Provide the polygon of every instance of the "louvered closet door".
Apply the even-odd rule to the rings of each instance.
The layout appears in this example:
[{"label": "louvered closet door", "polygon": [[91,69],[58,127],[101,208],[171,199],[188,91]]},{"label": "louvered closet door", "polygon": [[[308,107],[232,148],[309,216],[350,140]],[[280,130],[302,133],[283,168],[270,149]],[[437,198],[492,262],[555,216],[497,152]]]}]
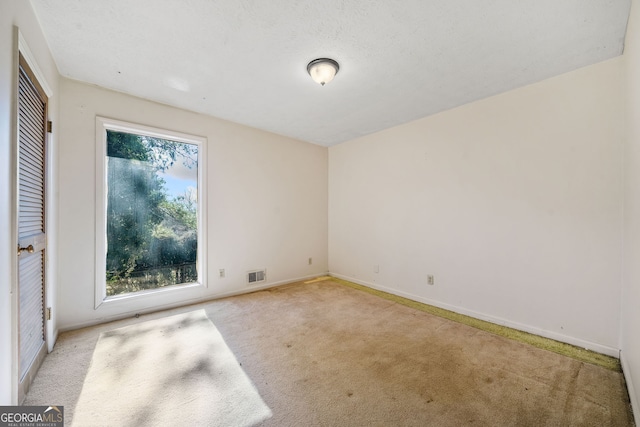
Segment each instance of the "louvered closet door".
[{"label": "louvered closet door", "polygon": [[18,244],[19,336],[19,370],[21,386],[26,380],[25,391],[40,363],[45,350],[44,286],[45,274],[45,150],[47,107],[47,99],[24,60],[20,56],[18,103],[19,107],[18,126],[18,163],[19,167],[18,188]]}]

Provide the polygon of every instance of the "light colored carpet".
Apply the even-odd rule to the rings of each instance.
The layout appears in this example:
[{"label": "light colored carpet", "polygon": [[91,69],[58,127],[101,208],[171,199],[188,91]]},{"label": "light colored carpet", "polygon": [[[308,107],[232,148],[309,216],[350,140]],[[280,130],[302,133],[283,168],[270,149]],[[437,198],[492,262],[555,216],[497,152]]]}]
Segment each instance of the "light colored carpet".
[{"label": "light colored carpet", "polygon": [[[99,326],[62,334],[53,353],[48,356],[34,382],[25,405],[60,404],[65,406],[65,416],[79,426],[81,413],[88,411],[101,411],[102,405],[85,403],[84,389],[90,381],[102,381],[101,375],[110,368],[95,369],[94,350],[99,335],[123,326],[202,309],[218,331],[260,397],[250,416],[225,425],[309,426],[634,426],[624,381],[620,373],[540,349],[455,322],[328,280],[304,284],[295,284]],[[172,377],[179,378],[181,363],[154,363],[152,371],[160,373],[169,370]],[[137,415],[145,410],[139,404],[130,404],[125,423],[109,425],[137,425]],[[203,374],[190,383],[209,399],[212,392],[203,384],[216,378]],[[211,422],[197,425],[223,425],[221,409],[211,404]],[[136,384],[117,384],[115,393],[125,395],[136,393]],[[157,425],[193,425],[166,418]],[[170,401],[168,411],[182,412],[179,401]],[[159,340],[173,342],[169,337],[153,333]],[[150,395],[162,394],[161,389],[150,389]]]},{"label": "light colored carpet", "polygon": [[235,426],[252,425],[270,417],[271,413],[225,343],[222,337],[205,314],[204,310],[200,310],[149,321],[105,332],[100,335],[73,417],[73,426],[160,426],[164,425],[219,426]]}]

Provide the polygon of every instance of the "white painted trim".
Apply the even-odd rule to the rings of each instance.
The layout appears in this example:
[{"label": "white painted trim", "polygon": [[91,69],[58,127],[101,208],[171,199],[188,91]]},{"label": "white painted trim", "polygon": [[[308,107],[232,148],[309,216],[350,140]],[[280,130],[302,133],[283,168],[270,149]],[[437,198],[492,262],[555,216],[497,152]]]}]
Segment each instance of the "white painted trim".
[{"label": "white painted trim", "polygon": [[11,107],[11,140],[10,147],[11,163],[10,202],[12,207],[11,212],[11,223],[10,238],[11,242],[10,261],[10,272],[11,282],[10,286],[11,300],[11,372],[11,400],[13,405],[18,405],[19,385],[19,313],[17,259],[16,250],[18,246],[18,203],[17,199],[18,189],[18,141],[19,137],[18,124],[18,96],[19,74],[19,41],[21,37],[18,27],[14,26],[14,43],[12,55],[12,77],[11,94],[12,98]]},{"label": "white painted trim", "polygon": [[332,276],[368,287],[426,304],[441,308],[478,319],[530,333],[583,348],[613,357],[619,357],[619,349],[614,348],[545,330],[494,316],[488,315],[471,310],[422,297],[353,278],[335,273],[328,273]]},{"label": "white painted trim", "polygon": [[19,50],[22,55],[28,64],[31,70],[35,76],[48,98],[53,97],[53,91],[44,76],[44,74],[39,67],[35,57],[29,47],[21,32],[18,31],[19,45]]},{"label": "white painted trim", "polygon": [[104,254],[106,254],[106,203],[105,198],[104,183],[106,179],[106,167],[105,163],[106,153],[106,132],[103,122],[97,116],[95,131],[96,161],[96,171],[94,201],[96,219],[95,224],[95,241],[94,258],[95,262],[94,303],[94,308],[97,310],[106,298],[106,287],[99,284],[105,281],[106,273],[106,266],[104,260]]},{"label": "white painted trim", "polygon": [[112,306],[116,306],[123,303],[129,303],[138,300],[143,300],[151,296],[157,296],[165,294],[171,295],[184,294],[186,291],[195,292],[201,291],[205,289],[204,285],[200,283],[187,283],[185,284],[175,285],[145,290],[137,292],[114,296],[106,298],[101,302],[104,307]]},{"label": "white painted trim", "polygon": [[[54,336],[55,316],[57,309],[55,302],[55,296],[52,289],[56,289],[55,283],[56,277],[55,271],[56,267],[56,259],[57,253],[53,250],[56,246],[56,232],[54,231],[57,225],[57,208],[54,195],[56,194],[54,162],[53,133],[45,133],[45,196],[45,230],[46,234],[45,269],[45,292],[44,309],[46,312],[47,307],[51,307],[55,314],[50,321],[45,318],[45,340],[47,347],[47,353],[51,352],[55,344]],[[46,120],[49,120],[49,108],[48,106]]]},{"label": "white painted trim", "polygon": [[116,315],[103,317],[81,322],[61,326],[58,332],[63,333],[69,331],[131,317],[137,314],[146,314],[185,306],[195,304],[205,303],[215,300],[233,296],[246,294],[278,286],[296,283],[321,277],[328,275],[330,273],[326,272],[321,274],[315,274],[292,279],[287,279],[260,286],[255,286],[245,285],[244,289],[218,293],[207,296],[203,298],[195,298],[178,302],[161,305],[157,305],[149,309],[130,311]]},{"label": "white painted trim", "polygon": [[[46,212],[45,216],[46,244],[45,260],[46,264],[45,277],[45,311],[49,306],[53,312],[51,320],[45,320],[45,328],[47,348],[47,353],[52,352],[57,339],[56,326],[56,318],[58,309],[56,301],[57,285],[57,259],[58,255],[57,246],[58,236],[57,232],[58,216],[57,193],[58,183],[57,178],[58,174],[57,165],[57,149],[55,145],[59,131],[58,125],[54,123],[52,133],[45,132],[45,146],[46,164],[45,169],[46,173],[45,180],[45,204]],[[52,108],[50,100],[51,96],[47,92],[47,115],[46,120],[50,120]],[[37,77],[40,84],[40,77]]]},{"label": "white painted trim", "polygon": [[626,358],[624,351],[620,350],[620,359],[623,373],[627,387],[633,414],[635,419],[636,423],[640,422],[640,395],[638,395],[631,377],[631,370]]},{"label": "white painted trim", "polygon": [[[175,300],[175,295],[183,295],[192,292],[194,288],[204,288],[208,287],[207,274],[207,201],[206,196],[207,138],[128,122],[97,116],[95,132],[96,142],[96,180],[95,201],[96,214],[95,280],[95,296],[94,307],[96,311],[102,304],[113,305],[134,299],[143,299],[149,295],[167,294],[167,299]],[[198,282],[178,287],[173,287],[148,291],[111,298],[107,298],[105,285],[106,267],[104,261],[106,253],[106,190],[104,184],[106,180],[106,134],[107,130],[143,135],[184,143],[197,145],[198,149],[198,244],[196,266],[198,273]]]}]

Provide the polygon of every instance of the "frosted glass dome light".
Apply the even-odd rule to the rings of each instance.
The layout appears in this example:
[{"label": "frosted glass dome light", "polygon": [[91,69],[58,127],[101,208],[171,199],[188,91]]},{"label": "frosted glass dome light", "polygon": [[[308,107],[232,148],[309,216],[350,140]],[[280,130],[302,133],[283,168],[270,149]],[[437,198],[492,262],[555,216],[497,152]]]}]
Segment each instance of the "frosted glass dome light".
[{"label": "frosted glass dome light", "polygon": [[320,58],[312,61],[307,65],[307,70],[312,79],[316,82],[323,86],[327,83],[331,82],[339,70],[339,64],[334,60],[326,58]]}]

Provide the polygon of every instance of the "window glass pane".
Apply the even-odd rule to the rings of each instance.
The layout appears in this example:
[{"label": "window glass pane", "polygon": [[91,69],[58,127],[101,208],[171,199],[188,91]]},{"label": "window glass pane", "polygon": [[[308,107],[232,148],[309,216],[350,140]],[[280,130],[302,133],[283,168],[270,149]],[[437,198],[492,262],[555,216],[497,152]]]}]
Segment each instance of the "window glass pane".
[{"label": "window glass pane", "polygon": [[107,130],[107,194],[106,231],[107,237],[106,274],[106,295],[110,296],[173,285],[196,282],[199,278],[196,267],[198,226],[198,145],[127,133]]}]

